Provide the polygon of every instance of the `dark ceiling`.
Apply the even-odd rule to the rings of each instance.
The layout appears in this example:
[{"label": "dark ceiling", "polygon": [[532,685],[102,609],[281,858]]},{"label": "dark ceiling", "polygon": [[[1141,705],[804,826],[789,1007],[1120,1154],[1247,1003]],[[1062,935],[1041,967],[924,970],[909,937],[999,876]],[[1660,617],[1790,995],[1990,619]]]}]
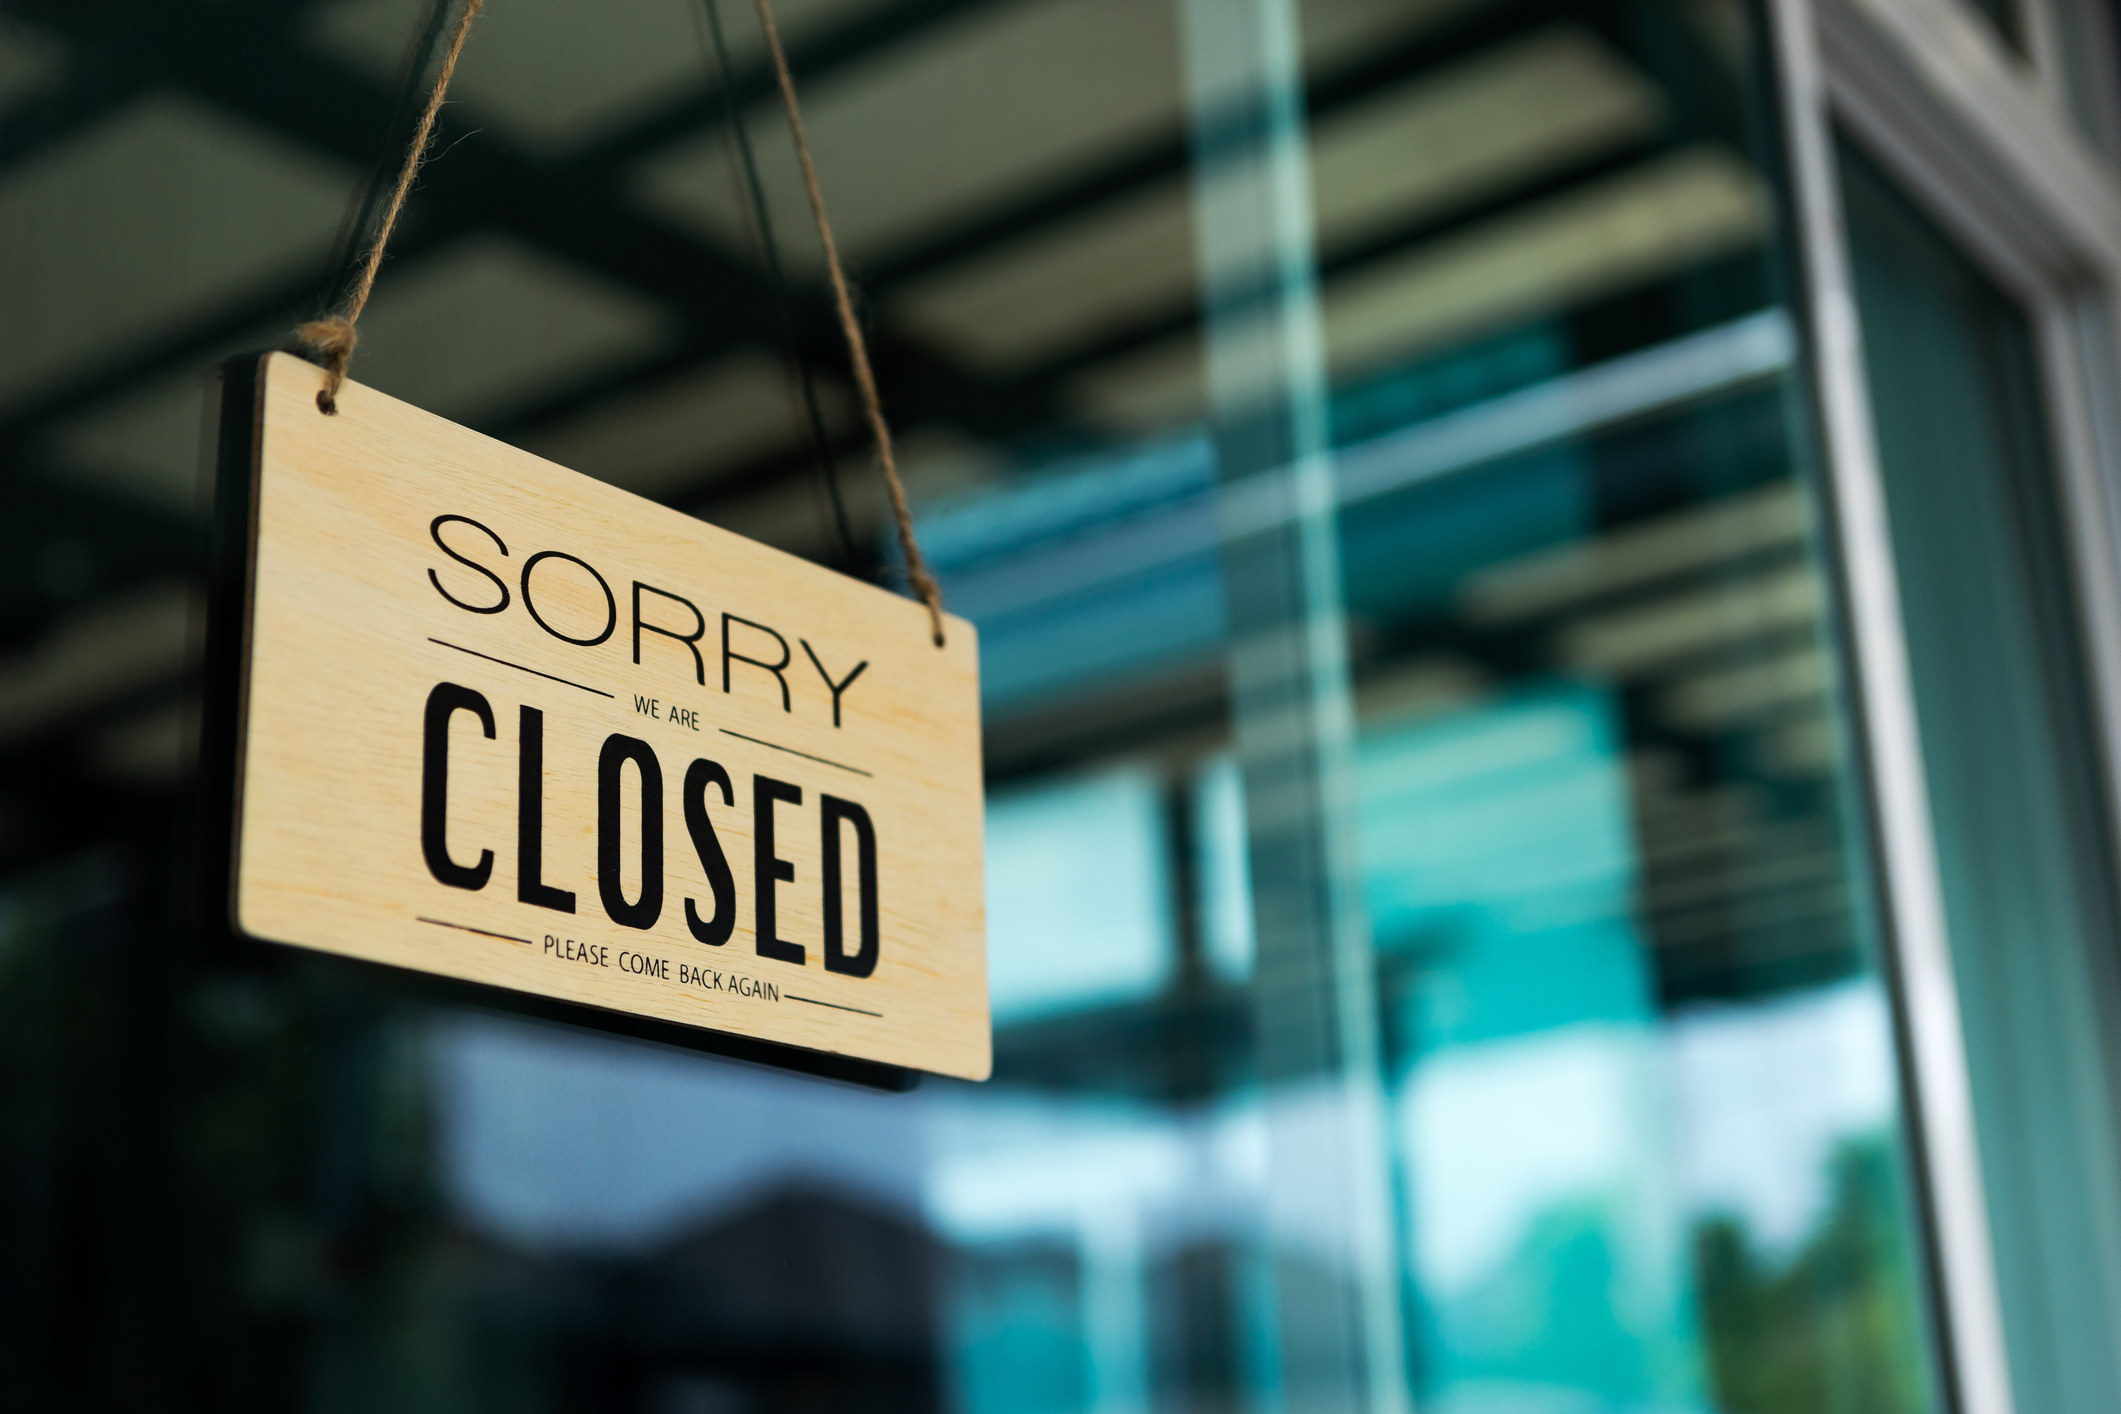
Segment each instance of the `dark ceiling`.
[{"label": "dark ceiling", "polygon": [[[20,750],[127,721],[176,692],[185,640],[81,636],[99,605],[118,618],[195,578],[205,532],[188,433],[205,369],[329,307],[347,268],[346,230],[400,150],[427,77],[414,61],[435,18],[425,0],[0,0],[0,204],[0,313],[29,351],[0,362],[0,642],[16,667],[0,677],[0,737]],[[875,573],[873,471],[846,393],[845,360],[799,208],[751,6],[719,0],[729,66],[724,83],[700,0],[651,0],[599,13],[544,1],[489,5],[385,271],[355,375],[528,448],[856,573]],[[1185,210],[1190,144],[1173,8],[1102,0],[784,0],[792,66],[809,101],[834,212],[846,223],[880,381],[919,491],[1044,448],[1096,448],[1140,433],[1099,401],[1097,379],[1134,397],[1191,353],[1196,311]],[[1305,7],[1310,119],[1319,137],[1320,271],[1367,307],[1388,308],[1391,279],[1423,279],[1422,258],[1506,248],[1528,210],[1573,211],[1661,180],[1707,211],[1723,178],[1669,165],[1705,143],[1737,143],[1744,116],[1715,29],[1621,0],[1334,0]],[[727,184],[752,159],[767,190],[709,200],[706,220],[672,189]],[[832,536],[820,463],[836,465],[856,524],[852,540]],[[1091,299],[1069,252],[1102,251],[1123,301]],[[128,123],[165,132],[99,160],[97,144]],[[1715,230],[1701,240],[1755,239],[1758,218],[1742,213]],[[492,318],[452,320],[449,311],[484,288]],[[1180,378],[1160,417],[1194,413]],[[791,390],[807,380],[823,413],[809,420]],[[521,377],[506,371],[540,345],[553,355]],[[434,307],[389,323],[389,301]],[[1409,142],[1453,149],[1403,156]],[[1346,132],[1338,168],[1327,137]]]}]

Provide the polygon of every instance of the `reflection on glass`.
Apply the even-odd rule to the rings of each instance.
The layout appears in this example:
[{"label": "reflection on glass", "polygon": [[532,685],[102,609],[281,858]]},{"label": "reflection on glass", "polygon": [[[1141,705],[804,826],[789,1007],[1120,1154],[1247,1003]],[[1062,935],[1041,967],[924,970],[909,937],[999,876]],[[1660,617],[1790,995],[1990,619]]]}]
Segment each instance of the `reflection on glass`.
[{"label": "reflection on glass", "polygon": [[988,927],[1013,945],[992,951],[988,993],[997,1024],[1013,1023],[1042,1013],[1149,998],[1164,988],[1175,964],[1167,873],[1169,858],[1159,780],[1144,771],[1119,771],[1080,781],[990,795],[987,809]]},{"label": "reflection on glass", "polygon": [[[290,261],[329,242],[346,153],[301,94],[385,95],[416,5],[348,0],[216,48],[217,30],[166,62],[228,111],[159,93],[36,139],[36,163],[0,172],[0,226],[0,294],[39,334],[0,349],[13,454],[62,500],[70,546],[23,571],[41,647],[0,667],[6,874],[0,898],[0,1182],[21,1317],[0,1338],[30,1397],[86,1407],[1201,1414],[1815,1414],[1930,1414],[1936,1400],[1882,989],[1801,432],[1797,342],[1779,295],[1751,8],[1736,2],[1511,5],[1498,0],[780,0],[835,221],[855,265],[930,557],[982,637],[995,1080],[886,1095],[417,998],[394,979],[289,957],[237,964],[190,947],[181,684],[142,696],[134,673],[181,662],[196,364],[288,323]],[[450,120],[365,329],[360,377],[517,444],[854,574],[891,575],[882,505],[818,280],[804,203],[745,6],[721,2],[737,91],[693,43],[705,5],[518,0],[480,21]],[[78,69],[39,51],[0,81],[68,86]],[[278,87],[226,89],[238,46]],[[730,123],[746,124],[763,189],[749,192]],[[387,130],[385,100],[333,120]]]},{"label": "reflection on glass", "polygon": [[1513,1390],[1577,1391],[1627,1406],[1698,1405],[1702,1371],[1690,1337],[1694,1304],[1680,1220],[1666,1174],[1650,976],[1627,906],[1634,883],[1625,784],[1611,710],[1602,693],[1571,687],[1517,702],[1374,729],[1364,744],[1362,816],[1368,890],[1392,1039],[1396,1126],[1409,1217],[1408,1256],[1432,1331],[1431,1377],[1446,1408]]},{"label": "reflection on glass", "polygon": [[1250,898],[1251,882],[1245,832],[1245,807],[1242,778],[1232,757],[1217,755],[1198,768],[1191,784],[1191,823],[1194,830],[1199,940],[1207,972],[1218,981],[1242,985],[1252,973],[1256,943]]}]

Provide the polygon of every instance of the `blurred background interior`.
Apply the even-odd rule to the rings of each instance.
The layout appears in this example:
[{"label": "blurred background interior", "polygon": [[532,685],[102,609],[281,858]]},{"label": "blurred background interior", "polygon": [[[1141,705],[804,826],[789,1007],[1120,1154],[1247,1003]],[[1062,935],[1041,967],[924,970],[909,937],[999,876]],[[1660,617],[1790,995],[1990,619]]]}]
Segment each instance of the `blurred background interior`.
[{"label": "blurred background interior", "polygon": [[[928,554],[983,640],[994,1081],[882,1093],[415,996],[393,978],[288,956],[232,966],[199,937],[196,819],[202,564],[212,514],[199,447],[213,365],[326,309],[424,88],[441,8],[422,0],[0,0],[0,1310],[7,1402],[20,1409],[1198,1412],[1945,1414],[1955,1396],[1837,579],[1766,10],[1716,0],[778,0],[826,193],[855,276]],[[900,582],[755,12],[744,0],[493,0],[475,28],[435,147],[363,323],[356,378],[558,462],[853,575]],[[2000,1285],[2022,1411],[2121,1408],[2099,1328],[2117,1280],[2105,958],[2113,941],[2103,775],[2031,320],[1888,170],[1844,136],[1834,159],[1854,270],[1987,1172]],[[1994,0],[1966,25],[2006,59],[2031,41]]]}]

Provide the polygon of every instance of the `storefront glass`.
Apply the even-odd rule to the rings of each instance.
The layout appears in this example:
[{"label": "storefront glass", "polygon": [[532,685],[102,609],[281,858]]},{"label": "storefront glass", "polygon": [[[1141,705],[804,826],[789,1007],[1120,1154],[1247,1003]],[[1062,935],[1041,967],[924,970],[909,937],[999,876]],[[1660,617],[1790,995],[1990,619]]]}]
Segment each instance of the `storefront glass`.
[{"label": "storefront glass", "polygon": [[[39,1400],[130,1408],[1130,1411],[1928,1411],[1942,1409],[1781,227],[1766,66],[1747,6],[1658,0],[784,0],[782,12],[834,221],[855,266],[929,555],[983,640],[995,1079],[887,1094],[414,996],[399,980],[298,958],[227,968],[196,937],[188,606],[207,524],[195,474],[201,369],[275,340],[329,296],[345,202],[402,134],[430,6],[409,0],[254,5],[9,5],[0,39],[0,440],[10,460],[9,658],[0,686],[7,871],[0,879],[0,1184],[6,1184],[7,1362]],[[365,321],[355,377],[553,459],[855,574],[896,574],[754,15],[734,0],[495,1],[474,32],[443,137]]]}]

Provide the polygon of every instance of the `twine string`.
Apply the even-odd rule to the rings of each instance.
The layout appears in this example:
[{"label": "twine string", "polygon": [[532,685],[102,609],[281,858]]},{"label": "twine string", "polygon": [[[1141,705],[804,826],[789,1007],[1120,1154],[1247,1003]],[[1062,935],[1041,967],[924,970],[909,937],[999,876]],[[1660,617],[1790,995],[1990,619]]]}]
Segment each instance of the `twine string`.
[{"label": "twine string", "polygon": [[[940,648],[946,641],[940,588],[919,547],[869,355],[824,202],[790,70],[769,0],[755,0],[793,137],[805,188],[825,256],[838,320],[848,350],[867,425],[875,443],[910,584],[929,611],[933,641]],[[296,335],[322,359],[328,382],[315,399],[321,412],[332,416],[358,341],[357,322],[372,293],[389,240],[432,142],[435,124],[472,25],[485,0],[465,0],[396,181],[343,311],[302,325]]]},{"label": "twine string", "polygon": [[793,80],[768,0],[754,0],[789,121],[806,192],[825,255],[834,301],[869,430],[875,443],[895,523],[897,539],[906,564],[909,583],[929,610],[934,644],[940,648],[945,642],[941,589],[917,544],[910,509],[895,459],[891,437],[862,332],[834,238],[801,116]]},{"label": "twine string", "polygon": [[379,122],[375,135],[378,152],[364,180],[358,202],[347,212],[334,239],[329,267],[334,282],[327,300],[333,306],[348,290],[382,207],[394,183],[402,151],[388,150],[399,134],[409,131],[425,101],[429,77],[436,68],[451,23],[453,0],[426,0],[424,21],[400,63],[393,100],[386,116]]},{"label": "twine string", "polygon": [[826,429],[811,359],[804,356],[791,312],[792,302],[772,215],[745,119],[738,105],[734,71],[722,23],[718,0],[703,1],[723,102],[723,118],[736,150],[786,353],[795,370],[806,422],[823,475],[835,531],[845,566],[857,572],[867,558],[854,539],[843,492],[839,464]]},{"label": "twine string", "polygon": [[390,236],[431,145],[435,124],[473,21],[483,7],[484,0],[467,0],[452,30],[433,89],[428,97],[374,238],[363,257],[362,268],[342,311],[300,326],[296,336],[322,359],[328,383],[317,395],[317,407],[328,416],[336,413],[336,396],[345,381],[358,340],[357,321],[371,295]]}]

